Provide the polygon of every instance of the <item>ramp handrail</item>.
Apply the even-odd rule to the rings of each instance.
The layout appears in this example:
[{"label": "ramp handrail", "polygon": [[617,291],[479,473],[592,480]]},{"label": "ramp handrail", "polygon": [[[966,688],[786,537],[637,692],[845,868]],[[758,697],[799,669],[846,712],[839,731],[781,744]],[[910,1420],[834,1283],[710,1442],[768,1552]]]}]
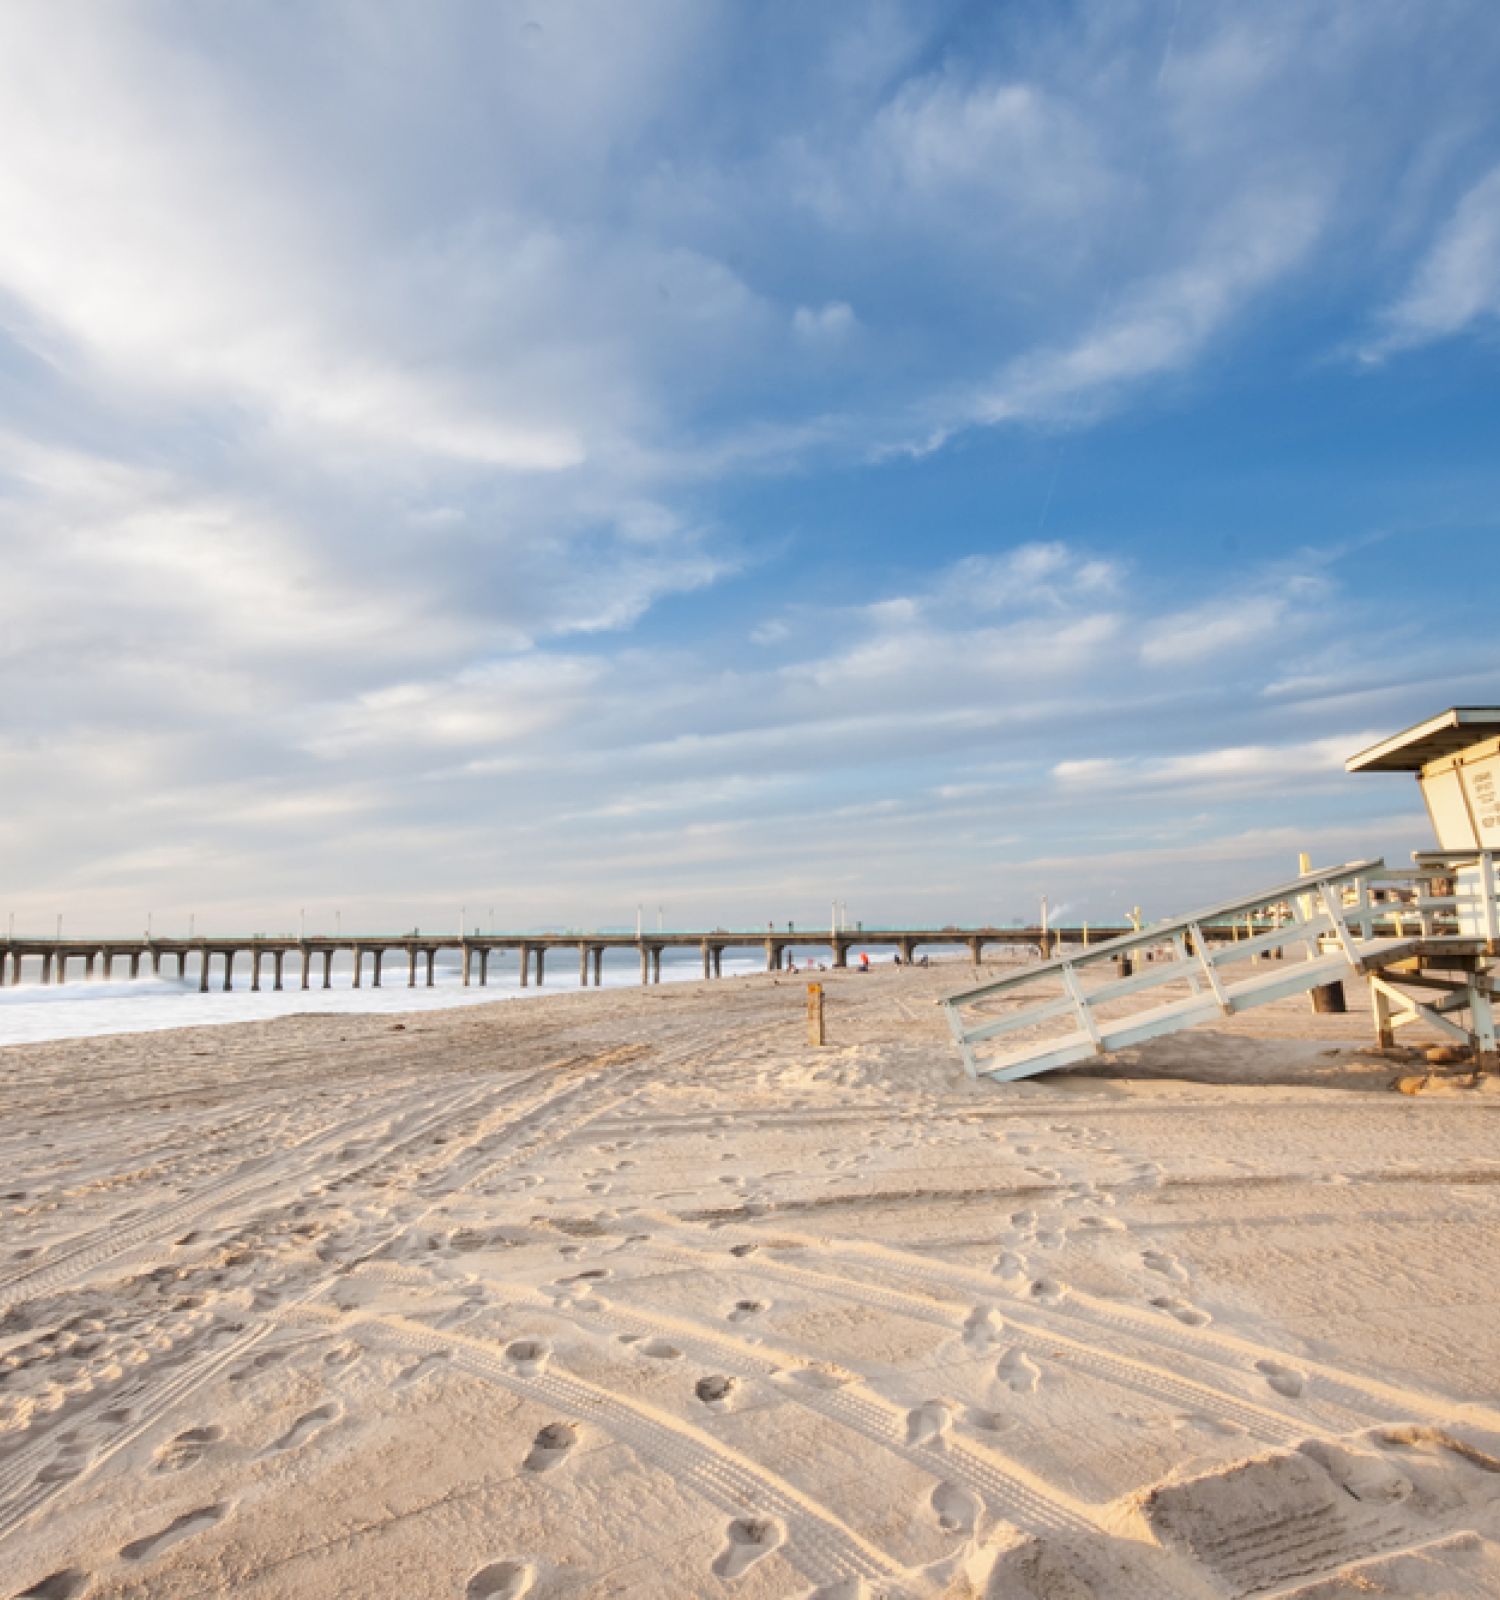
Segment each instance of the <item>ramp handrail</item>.
[{"label": "ramp handrail", "polygon": [[[1035,981],[1066,966],[1083,967],[1157,945],[1171,939],[1173,932],[1186,933],[1195,925],[1222,923],[1270,905],[1290,905],[1296,897],[1322,884],[1352,884],[1384,869],[1384,861],[1379,858],[1306,874],[1263,893],[1232,901],[1183,917],[1158,922],[1133,933],[1102,942],[1072,956],[1054,958],[1016,973],[945,998],[944,1005],[960,1004]],[[1271,947],[1279,941],[1262,934],[1253,939],[1231,943],[1221,949],[1251,955],[1251,946]],[[1274,931],[1285,937],[1285,927]]]},{"label": "ramp handrail", "polygon": [[[1365,955],[1376,953],[1375,930],[1389,915],[1369,897],[1371,880],[1385,868],[1378,858],[1308,873],[1265,891],[1121,936],[1066,958],[1057,958],[947,997],[942,1003],[969,1075],[1022,1076],[1123,1047],[1243,1007],[1299,992],[1363,968]],[[1034,1025],[1071,1019],[1074,1030],[1059,1038],[1033,1041],[1014,1056],[980,1061],[975,1046]],[[1086,988],[1080,978],[1085,970],[1165,944],[1170,946],[1176,959],[1150,963],[1143,970]],[[1124,1018],[1101,1018],[1099,1006],[1186,979],[1188,996]],[[1268,907],[1279,923],[1268,931],[1209,947],[1203,925],[1235,919]],[[963,1010],[1050,979],[1059,979],[1063,991],[997,1015],[987,1009],[971,1020]],[[1305,946],[1307,959],[1258,976],[1235,977],[1227,968],[1298,944]],[[1395,941],[1384,939],[1377,948],[1387,959]]]}]

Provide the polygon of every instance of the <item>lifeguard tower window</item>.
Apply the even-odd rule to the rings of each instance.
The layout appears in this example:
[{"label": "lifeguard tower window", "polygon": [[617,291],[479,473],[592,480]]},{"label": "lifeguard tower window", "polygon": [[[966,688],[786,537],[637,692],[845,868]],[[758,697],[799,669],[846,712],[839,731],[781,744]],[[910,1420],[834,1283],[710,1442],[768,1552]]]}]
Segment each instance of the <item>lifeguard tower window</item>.
[{"label": "lifeguard tower window", "polygon": [[1416,772],[1441,851],[1500,850],[1500,707],[1456,707],[1396,735],[1347,760],[1346,769],[1351,772]]}]

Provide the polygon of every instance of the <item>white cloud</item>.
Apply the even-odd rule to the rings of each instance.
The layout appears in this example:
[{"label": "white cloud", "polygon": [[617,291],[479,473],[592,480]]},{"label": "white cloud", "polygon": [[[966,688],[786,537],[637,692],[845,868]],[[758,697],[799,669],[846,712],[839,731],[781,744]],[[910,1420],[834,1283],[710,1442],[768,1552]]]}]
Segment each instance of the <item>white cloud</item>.
[{"label": "white cloud", "polygon": [[1114,398],[1120,386],[1184,368],[1258,295],[1277,283],[1305,259],[1322,226],[1326,202],[1317,185],[1306,182],[1236,197],[1211,227],[1192,260],[1139,282],[1119,296],[1119,305],[1079,340],[1061,350],[1032,352],[1013,360],[973,402],[973,420],[992,423],[1041,418],[1071,420],[1079,407],[1087,408]]},{"label": "white cloud", "polygon": [[1384,332],[1364,350],[1369,360],[1459,333],[1483,318],[1500,315],[1500,167],[1496,167],[1466,192],[1417,269],[1406,292],[1383,313]]},{"label": "white cloud", "polygon": [[1314,575],[1300,574],[1219,596],[1204,604],[1153,619],[1149,633],[1141,645],[1141,660],[1154,667],[1182,666],[1256,646],[1273,657],[1286,650],[1296,636],[1315,622],[1318,602],[1327,595],[1326,584]]},{"label": "white cloud", "polygon": [[1080,792],[1155,790],[1201,793],[1206,790],[1227,789],[1240,793],[1297,785],[1309,778],[1343,780],[1345,759],[1383,736],[1356,730],[1310,741],[1270,745],[1240,745],[1194,751],[1174,756],[1082,759],[1059,762],[1053,768],[1053,776],[1061,787]]},{"label": "white cloud", "polygon": [[816,309],[806,306],[798,306],[793,315],[793,326],[798,335],[808,341],[816,343],[830,343],[846,338],[857,325],[857,319],[851,307],[846,302],[838,301],[828,303]]}]

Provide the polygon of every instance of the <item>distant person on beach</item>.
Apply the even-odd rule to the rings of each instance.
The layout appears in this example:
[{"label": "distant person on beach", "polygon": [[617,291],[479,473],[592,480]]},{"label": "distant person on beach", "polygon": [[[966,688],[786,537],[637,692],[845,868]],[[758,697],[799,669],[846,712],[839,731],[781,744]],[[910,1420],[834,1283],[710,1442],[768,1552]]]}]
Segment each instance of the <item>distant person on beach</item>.
[{"label": "distant person on beach", "polygon": [[870,965],[870,959],[867,953],[862,952],[860,956],[860,970],[868,972]]}]

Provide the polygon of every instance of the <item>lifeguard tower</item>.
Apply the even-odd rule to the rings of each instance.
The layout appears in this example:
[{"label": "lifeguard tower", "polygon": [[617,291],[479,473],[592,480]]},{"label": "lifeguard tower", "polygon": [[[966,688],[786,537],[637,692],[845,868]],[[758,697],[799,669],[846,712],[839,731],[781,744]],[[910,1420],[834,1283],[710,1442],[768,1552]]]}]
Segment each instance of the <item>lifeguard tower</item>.
[{"label": "lifeguard tower", "polygon": [[1500,706],[1450,709],[1349,759],[1349,772],[1416,772],[1439,847],[1415,854],[1413,868],[1391,871],[1377,858],[1311,872],[1250,897],[1165,922],[949,997],[942,1003],[968,1072],[1006,1082],[1109,1053],[1219,1017],[1360,976],[1368,976],[1377,1042],[1389,1048],[1399,1030],[1418,1023],[1469,1048],[1480,1070],[1500,1070],[1493,1003],[1500,986]]}]

